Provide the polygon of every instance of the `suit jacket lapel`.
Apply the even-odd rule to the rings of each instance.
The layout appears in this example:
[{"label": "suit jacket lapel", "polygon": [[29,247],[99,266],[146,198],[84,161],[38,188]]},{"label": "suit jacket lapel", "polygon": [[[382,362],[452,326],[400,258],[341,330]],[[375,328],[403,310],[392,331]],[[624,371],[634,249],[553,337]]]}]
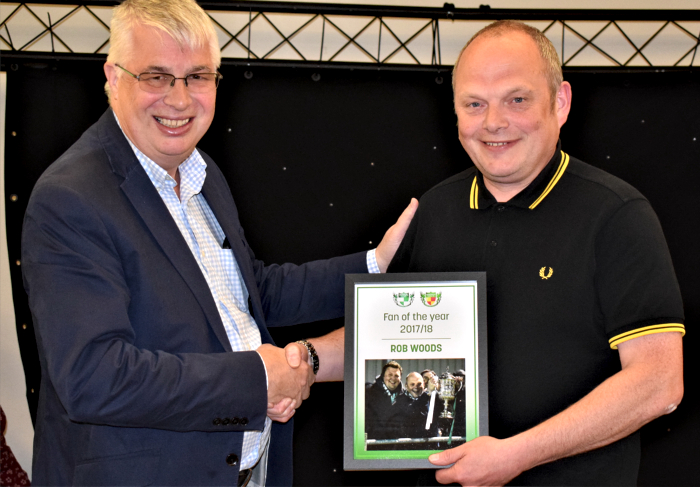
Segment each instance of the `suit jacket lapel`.
[{"label": "suit jacket lapel", "polygon": [[216,336],[227,351],[232,350],[217,308],[207,283],[190,249],[160,196],[135,156],[125,137],[119,128],[111,111],[109,110],[100,120],[99,136],[115,173],[124,178],[121,187],[127,197],[144,222],[164,253],[188,285],[201,307]]},{"label": "suit jacket lapel", "polygon": [[261,334],[262,343],[274,343],[267,329],[256,279],[249,252],[240,235],[240,223],[238,219],[236,207],[227,185],[217,184],[215,175],[210,173],[209,168],[213,166],[213,162],[209,157],[202,153],[208,165],[208,172],[202,190],[204,196],[222,228],[227,238],[241,273],[242,278],[250,296],[249,303],[252,309],[250,311],[254,318]]}]

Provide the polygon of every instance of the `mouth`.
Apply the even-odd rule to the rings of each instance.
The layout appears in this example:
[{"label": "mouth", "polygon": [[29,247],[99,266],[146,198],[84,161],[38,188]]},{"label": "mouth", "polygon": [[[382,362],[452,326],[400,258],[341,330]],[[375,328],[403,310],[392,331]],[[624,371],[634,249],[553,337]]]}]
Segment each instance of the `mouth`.
[{"label": "mouth", "polygon": [[187,124],[191,119],[191,118],[182,119],[178,120],[172,119],[168,119],[160,117],[154,117],[157,122],[169,128],[175,129],[183,126]]},{"label": "mouth", "polygon": [[507,145],[511,142],[484,142],[484,144],[490,147],[502,147]]}]

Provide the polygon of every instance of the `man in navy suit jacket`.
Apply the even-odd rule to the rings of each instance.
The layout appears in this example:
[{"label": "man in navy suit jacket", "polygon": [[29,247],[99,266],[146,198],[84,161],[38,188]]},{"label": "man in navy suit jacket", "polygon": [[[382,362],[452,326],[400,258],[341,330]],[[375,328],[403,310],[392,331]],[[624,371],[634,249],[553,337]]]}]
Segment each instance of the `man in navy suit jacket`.
[{"label": "man in navy suit jacket", "polygon": [[[372,264],[385,271],[416,207],[414,201],[375,251],[299,265],[266,266],[256,259],[246,241],[227,182],[214,162],[195,147],[213,120],[220,56],[213,24],[193,0],[127,0],[114,11],[110,52],[105,68],[111,108],[39,179],[29,203],[23,231],[22,256],[25,283],[33,316],[43,371],[35,439],[33,478],[35,484],[112,485],[244,485],[253,476],[252,485],[291,485],[291,423],[287,422],[308,393],[316,371],[307,363],[314,346],[291,344],[286,350],[275,347],[266,328],[341,316],[343,309],[344,273],[366,272]],[[320,359],[319,379],[342,378],[342,333],[336,333],[312,340]]]}]

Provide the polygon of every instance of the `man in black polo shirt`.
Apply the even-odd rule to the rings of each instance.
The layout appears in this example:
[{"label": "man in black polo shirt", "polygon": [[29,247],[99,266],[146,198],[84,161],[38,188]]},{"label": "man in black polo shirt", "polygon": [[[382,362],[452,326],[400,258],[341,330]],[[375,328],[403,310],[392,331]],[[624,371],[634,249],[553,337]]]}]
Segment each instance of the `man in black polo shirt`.
[{"label": "man in black polo shirt", "polygon": [[564,81],[555,49],[542,33],[519,22],[497,22],[478,33],[463,50],[454,69],[454,100],[460,141],[476,166],[441,183],[426,193],[389,271],[397,272],[448,271],[487,271],[490,435],[429,457],[433,465],[455,465],[435,473],[440,483],[458,482],[464,485],[613,485],[635,485],[640,458],[639,427],[675,409],[683,394],[682,363],[683,308],[677,283],[661,227],[647,200],[631,186],[564,153],[558,141],[559,131],[569,113],[572,87]]}]

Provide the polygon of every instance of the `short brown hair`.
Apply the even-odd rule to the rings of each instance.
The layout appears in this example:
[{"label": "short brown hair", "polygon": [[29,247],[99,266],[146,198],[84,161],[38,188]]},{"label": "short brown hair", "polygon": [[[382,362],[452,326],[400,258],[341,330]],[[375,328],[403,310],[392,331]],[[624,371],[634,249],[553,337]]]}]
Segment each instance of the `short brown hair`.
[{"label": "short brown hair", "polygon": [[394,361],[389,361],[383,366],[381,376],[383,380],[384,376],[384,375],[387,368],[396,368],[400,370],[402,373],[402,368],[400,364],[398,362]]},{"label": "short brown hair", "polygon": [[560,59],[551,41],[539,30],[522,22],[513,20],[501,20],[488,25],[476,33],[461,50],[453,69],[452,77],[453,91],[455,84],[455,76],[458,65],[462,55],[468,46],[477,38],[485,35],[497,37],[509,32],[520,32],[525,34],[533,40],[536,44],[541,57],[544,63],[544,75],[547,80],[553,101],[563,81],[563,76]]}]

